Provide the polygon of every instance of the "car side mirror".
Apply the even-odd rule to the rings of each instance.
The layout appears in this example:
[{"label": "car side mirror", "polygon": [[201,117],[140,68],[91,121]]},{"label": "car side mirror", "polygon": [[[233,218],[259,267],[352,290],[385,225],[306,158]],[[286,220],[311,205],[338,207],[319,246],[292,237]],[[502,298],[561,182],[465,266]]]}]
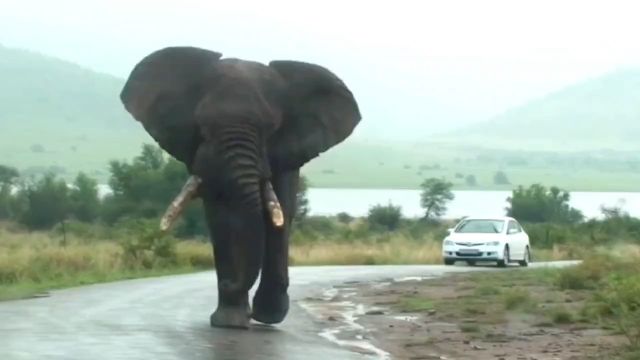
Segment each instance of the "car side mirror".
[{"label": "car side mirror", "polygon": [[517,229],[508,229],[507,234],[512,235],[510,234],[514,234],[518,232]]},{"label": "car side mirror", "polygon": [[447,228],[447,233],[450,234],[453,232],[454,228],[449,228],[448,230]]}]

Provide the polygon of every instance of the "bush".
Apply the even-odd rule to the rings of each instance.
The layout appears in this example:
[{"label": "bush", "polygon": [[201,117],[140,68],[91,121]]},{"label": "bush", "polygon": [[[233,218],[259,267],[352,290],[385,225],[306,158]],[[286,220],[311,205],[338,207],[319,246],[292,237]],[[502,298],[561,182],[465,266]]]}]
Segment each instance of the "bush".
[{"label": "bush", "polygon": [[530,305],[532,300],[531,295],[528,290],[513,288],[515,289],[510,289],[504,292],[503,296],[503,300],[505,309],[510,310],[514,310],[520,308],[526,307]]},{"label": "bush", "polygon": [[347,224],[351,223],[354,219],[351,215],[345,212],[341,212],[337,214],[337,218],[340,223]]},{"label": "bush", "polygon": [[161,232],[158,228],[156,221],[133,220],[120,223],[118,227],[122,228],[123,233],[119,238],[119,245],[121,246],[125,260],[129,262],[147,269],[153,268],[157,262],[162,262],[168,264],[175,264],[176,260],[176,243],[175,239]]},{"label": "bush", "polygon": [[374,226],[383,228],[388,231],[396,230],[399,226],[402,218],[401,206],[395,206],[390,203],[385,206],[378,204],[369,209],[368,216],[367,218],[369,223]]},{"label": "bush", "polygon": [[628,340],[631,346],[635,348],[640,348],[640,275],[636,274],[630,275],[626,274],[614,273],[608,280],[602,290],[598,292],[594,299],[598,306],[600,316],[604,316],[612,319],[615,323],[617,328]]},{"label": "bush", "polygon": [[573,224],[581,222],[584,218],[583,214],[580,211],[569,206],[570,194],[556,187],[547,188],[539,184],[535,184],[527,188],[520,186],[512,192],[512,196],[507,198],[509,205],[507,209],[507,215],[512,216],[523,222],[540,223],[550,223]]},{"label": "bush", "polygon": [[565,308],[563,307],[556,307],[551,310],[551,320],[556,324],[570,324],[574,322],[575,318],[574,314]]},{"label": "bush", "polygon": [[555,282],[556,286],[564,290],[568,290],[595,289],[599,284],[607,275],[611,271],[615,265],[614,259],[610,256],[604,255],[590,256],[580,264],[576,266],[563,269],[559,274]]}]

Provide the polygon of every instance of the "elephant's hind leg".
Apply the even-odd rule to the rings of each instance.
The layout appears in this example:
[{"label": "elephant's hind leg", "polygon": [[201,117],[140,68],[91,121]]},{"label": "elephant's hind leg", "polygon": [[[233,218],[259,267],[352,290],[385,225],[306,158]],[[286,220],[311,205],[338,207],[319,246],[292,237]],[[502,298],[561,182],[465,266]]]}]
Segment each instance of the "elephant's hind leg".
[{"label": "elephant's hind leg", "polygon": [[289,311],[289,299],[287,291],[289,285],[288,266],[289,246],[288,242],[292,220],[296,210],[296,197],[299,179],[299,170],[282,174],[274,174],[272,181],[274,189],[280,201],[285,218],[285,225],[280,229],[273,227],[270,221],[267,221],[266,236],[266,244],[260,284],[253,300],[253,311],[252,318],[257,321],[268,324],[275,324],[283,321]]},{"label": "elephant's hind leg", "polygon": [[210,324],[215,327],[248,328],[250,320],[251,311],[249,305],[248,292],[255,282],[258,276],[262,262],[265,232],[261,212],[249,212],[237,210],[215,203],[209,203],[205,201],[205,209],[214,247],[215,266],[218,283],[218,304],[217,308],[210,318]]}]

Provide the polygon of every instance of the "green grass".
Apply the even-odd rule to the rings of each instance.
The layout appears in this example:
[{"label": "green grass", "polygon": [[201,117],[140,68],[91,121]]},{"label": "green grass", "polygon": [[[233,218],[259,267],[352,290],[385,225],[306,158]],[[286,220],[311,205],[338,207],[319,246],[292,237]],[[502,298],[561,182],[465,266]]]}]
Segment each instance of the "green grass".
[{"label": "green grass", "polygon": [[[308,176],[312,185],[316,187],[335,188],[382,188],[417,189],[423,180],[430,177],[444,178],[453,183],[456,190],[512,190],[512,185],[494,185],[493,178],[496,172],[502,169],[507,175],[511,184],[521,184],[525,186],[535,183],[541,183],[549,186],[554,185],[571,191],[640,191],[640,172],[630,166],[624,161],[630,154],[608,154],[605,163],[589,166],[580,162],[596,155],[546,154],[532,152],[492,150],[480,147],[469,148],[453,143],[447,144],[427,143],[416,146],[394,144],[380,145],[364,144],[353,141],[347,141],[306,165],[303,169],[304,174]],[[566,160],[567,162],[574,161],[573,165],[560,164],[556,165],[547,164],[547,157],[569,158],[575,156],[584,160]],[[457,178],[456,174],[476,176],[477,186],[467,186],[464,178]],[[510,165],[511,158],[526,159],[528,165]],[[478,156],[487,157],[480,160]]]},{"label": "green grass", "polygon": [[550,312],[550,316],[553,323],[558,324],[570,324],[576,322],[575,314],[569,310],[561,306],[553,308]]},{"label": "green grass", "polygon": [[399,310],[403,312],[420,312],[432,310],[435,308],[433,302],[428,299],[417,297],[406,297],[401,299],[398,305]]},{"label": "green grass", "polygon": [[503,300],[504,306],[506,310],[513,310],[525,308],[529,307],[533,301],[530,294],[528,290],[524,289],[514,288],[516,289],[508,289],[503,295]]}]

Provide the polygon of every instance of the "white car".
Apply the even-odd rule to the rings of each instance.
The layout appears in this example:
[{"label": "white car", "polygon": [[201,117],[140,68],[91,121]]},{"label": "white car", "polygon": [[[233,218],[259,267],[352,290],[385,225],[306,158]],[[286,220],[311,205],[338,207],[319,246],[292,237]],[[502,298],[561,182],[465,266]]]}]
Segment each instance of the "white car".
[{"label": "white car", "polygon": [[498,266],[505,267],[510,263],[517,262],[522,266],[528,266],[531,258],[531,247],[529,241],[529,237],[520,224],[514,218],[508,217],[487,218],[477,217],[467,217],[459,222],[455,227],[449,230],[449,235],[443,240],[442,253],[445,265],[452,265],[457,261],[466,261],[469,265],[473,265],[477,262],[497,262]]}]

